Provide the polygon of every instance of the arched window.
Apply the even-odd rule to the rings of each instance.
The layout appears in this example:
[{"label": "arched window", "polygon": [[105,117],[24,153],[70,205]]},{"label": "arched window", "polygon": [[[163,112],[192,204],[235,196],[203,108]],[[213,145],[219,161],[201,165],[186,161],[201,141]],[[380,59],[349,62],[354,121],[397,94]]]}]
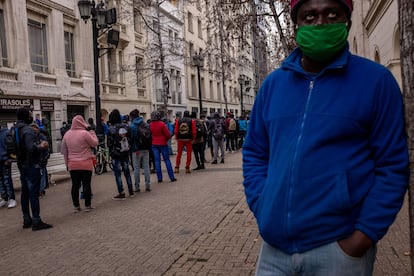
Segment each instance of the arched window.
[{"label": "arched window", "polygon": [[394,32],[393,43],[393,59],[395,59],[399,60],[400,58],[400,32],[398,26],[399,25],[397,25]]}]

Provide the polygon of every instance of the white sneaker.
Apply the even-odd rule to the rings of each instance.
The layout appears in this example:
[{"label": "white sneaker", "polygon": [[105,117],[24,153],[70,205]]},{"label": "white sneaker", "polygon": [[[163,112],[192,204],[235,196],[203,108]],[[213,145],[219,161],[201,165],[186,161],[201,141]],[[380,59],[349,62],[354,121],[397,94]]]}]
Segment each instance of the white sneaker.
[{"label": "white sneaker", "polygon": [[5,207],[7,204],[9,202],[3,199],[1,199],[0,202],[0,208],[3,207]]},{"label": "white sneaker", "polygon": [[8,203],[8,208],[10,208],[8,209],[13,208],[17,206],[16,200],[12,199],[10,199]]}]

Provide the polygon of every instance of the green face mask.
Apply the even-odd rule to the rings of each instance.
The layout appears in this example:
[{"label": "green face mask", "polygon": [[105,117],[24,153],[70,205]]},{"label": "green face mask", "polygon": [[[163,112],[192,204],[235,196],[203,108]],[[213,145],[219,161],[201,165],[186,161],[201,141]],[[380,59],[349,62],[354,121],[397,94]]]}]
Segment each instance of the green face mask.
[{"label": "green face mask", "polygon": [[325,62],[329,61],[333,58],[345,47],[347,40],[348,32],[346,23],[333,23],[335,24],[311,25],[299,26],[297,31],[296,40],[304,55],[315,61],[321,62]]}]

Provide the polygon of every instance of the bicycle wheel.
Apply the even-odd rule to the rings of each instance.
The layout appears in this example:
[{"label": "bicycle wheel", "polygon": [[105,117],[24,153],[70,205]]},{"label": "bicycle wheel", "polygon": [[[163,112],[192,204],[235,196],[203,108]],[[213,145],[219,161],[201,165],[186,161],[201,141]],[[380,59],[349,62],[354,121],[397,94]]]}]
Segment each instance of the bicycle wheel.
[{"label": "bicycle wheel", "polygon": [[108,155],[108,164],[111,170],[113,170],[112,159],[110,155]]},{"label": "bicycle wheel", "polygon": [[96,174],[101,175],[103,173],[104,165],[104,156],[102,152],[100,151],[98,151],[96,155],[96,159],[95,172]]}]

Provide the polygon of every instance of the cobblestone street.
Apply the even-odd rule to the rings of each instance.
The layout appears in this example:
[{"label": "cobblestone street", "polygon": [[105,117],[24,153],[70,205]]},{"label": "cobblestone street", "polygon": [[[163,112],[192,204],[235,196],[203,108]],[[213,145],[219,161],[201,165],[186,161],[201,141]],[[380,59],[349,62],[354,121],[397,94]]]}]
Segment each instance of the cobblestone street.
[{"label": "cobblestone street", "polygon": [[[260,240],[254,219],[245,202],[242,185],[241,152],[226,155],[226,164],[207,165],[207,169],[186,174],[182,172],[175,177],[179,180],[174,183],[167,182],[157,183],[155,175],[151,175],[152,191],[138,193],[135,198],[128,198],[124,201],[114,201],[110,198],[116,194],[116,186],[112,172],[93,177],[93,204],[97,208],[92,212],[73,213],[70,195],[70,183],[67,177],[58,177],[57,185],[48,189],[46,197],[41,200],[41,212],[43,220],[54,225],[54,229],[36,232],[22,229],[20,205],[13,209],[0,209],[0,220],[2,256],[0,260],[1,275],[253,275],[260,244]],[[410,275],[410,258],[407,254],[409,247],[408,209],[405,205],[396,222],[387,235],[379,244],[375,271],[374,275]],[[175,155],[171,160],[175,164]]]}]

